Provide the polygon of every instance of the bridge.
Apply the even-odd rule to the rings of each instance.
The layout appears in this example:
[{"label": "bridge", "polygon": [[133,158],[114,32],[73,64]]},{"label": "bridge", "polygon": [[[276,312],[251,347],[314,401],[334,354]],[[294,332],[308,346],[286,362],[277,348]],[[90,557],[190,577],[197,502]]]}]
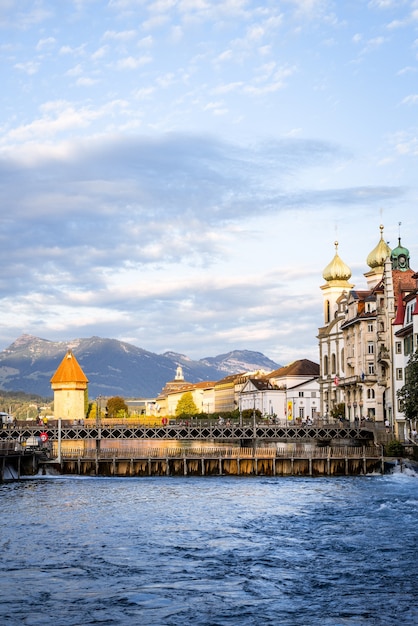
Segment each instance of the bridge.
[{"label": "bridge", "polygon": [[42,433],[46,433],[48,441],[85,441],[94,440],[98,442],[105,440],[166,440],[237,442],[261,441],[280,442],[329,443],[343,440],[362,444],[369,443],[375,439],[375,430],[371,427],[360,427],[348,422],[335,424],[307,425],[285,425],[252,423],[242,424],[221,424],[214,422],[184,424],[147,426],[138,424],[114,424],[110,425],[97,423],[77,424],[61,423],[57,419],[45,426],[20,424],[9,426],[0,431],[0,442],[24,441],[30,437],[39,437]]}]

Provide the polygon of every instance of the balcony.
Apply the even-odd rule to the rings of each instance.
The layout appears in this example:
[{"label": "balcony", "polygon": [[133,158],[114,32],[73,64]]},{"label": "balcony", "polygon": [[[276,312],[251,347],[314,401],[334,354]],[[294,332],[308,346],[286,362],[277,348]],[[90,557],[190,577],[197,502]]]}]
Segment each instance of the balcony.
[{"label": "balcony", "polygon": [[384,347],[380,348],[380,349],[378,353],[378,362],[384,363],[385,365],[389,366],[391,362],[391,360],[390,353],[388,349]]}]

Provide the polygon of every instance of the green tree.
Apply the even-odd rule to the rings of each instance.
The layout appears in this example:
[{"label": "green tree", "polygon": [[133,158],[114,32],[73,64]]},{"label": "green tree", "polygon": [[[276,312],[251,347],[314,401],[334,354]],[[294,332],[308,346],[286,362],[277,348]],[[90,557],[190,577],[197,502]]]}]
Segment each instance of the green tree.
[{"label": "green tree", "polygon": [[401,403],[402,409],[405,415],[405,418],[409,420],[414,420],[418,418],[418,351],[417,351],[411,355],[405,370],[405,383],[403,387],[397,391],[397,396]]},{"label": "green tree", "polygon": [[184,392],[178,402],[176,407],[175,414],[178,417],[182,415],[186,415],[188,416],[195,415],[199,412],[197,407],[193,399],[192,392]]},{"label": "green tree", "polygon": [[331,416],[335,419],[339,419],[341,417],[345,418],[345,404],[343,403],[337,403],[331,410],[330,412]]},{"label": "green tree", "polygon": [[108,399],[107,403],[108,417],[125,417],[128,413],[128,407],[123,398],[119,396],[115,396]]}]

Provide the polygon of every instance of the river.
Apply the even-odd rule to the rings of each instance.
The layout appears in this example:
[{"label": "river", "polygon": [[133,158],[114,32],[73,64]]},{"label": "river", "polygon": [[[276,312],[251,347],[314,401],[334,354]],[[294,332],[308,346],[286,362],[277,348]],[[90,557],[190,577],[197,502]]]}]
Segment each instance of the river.
[{"label": "river", "polygon": [[292,626],[393,626],[418,624],[417,590],[418,570],[418,476],[407,472],[381,476],[326,478],[231,478],[227,477],[199,478],[121,478],[39,477],[0,485],[2,521],[0,579],[0,621],[1,625],[84,626],[90,625],[225,626],[275,625]]}]

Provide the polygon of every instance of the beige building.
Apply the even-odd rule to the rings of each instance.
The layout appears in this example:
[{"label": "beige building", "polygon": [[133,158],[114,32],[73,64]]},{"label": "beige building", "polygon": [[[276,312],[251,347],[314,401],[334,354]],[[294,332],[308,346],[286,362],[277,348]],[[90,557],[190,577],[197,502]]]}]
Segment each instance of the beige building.
[{"label": "beige building", "polygon": [[321,287],[324,298],[324,325],[319,331],[321,413],[326,416],[338,403],[345,403],[345,417],[352,421],[364,418],[379,422],[389,422],[391,426],[396,426],[394,417],[395,397],[394,372],[394,348],[400,349],[394,340],[393,330],[401,293],[406,296],[417,288],[414,273],[409,266],[409,252],[399,244],[392,252],[383,237],[383,226],[380,226],[380,239],[367,258],[368,271],[364,274],[367,285],[362,289],[356,289],[348,283],[352,271],[336,255],[322,274],[327,283]]},{"label": "beige building", "polygon": [[84,419],[86,412],[88,398],[87,394],[88,380],[71,350],[68,350],[55,373],[50,381],[52,389],[54,393],[54,418],[59,419],[80,420]]}]

